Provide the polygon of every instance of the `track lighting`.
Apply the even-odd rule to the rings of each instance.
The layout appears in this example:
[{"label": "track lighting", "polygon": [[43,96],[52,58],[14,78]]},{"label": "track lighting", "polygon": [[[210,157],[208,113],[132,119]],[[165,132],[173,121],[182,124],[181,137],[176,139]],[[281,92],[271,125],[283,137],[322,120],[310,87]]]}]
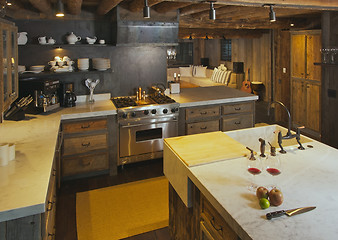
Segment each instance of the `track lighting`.
[{"label": "track lighting", "polygon": [[223,34],[223,40],[226,40],[226,38]]},{"label": "track lighting", "polygon": [[64,6],[61,0],[58,0],[56,6],[56,17],[64,17]]},{"label": "track lighting", "polygon": [[216,11],[214,7],[214,2],[210,2],[209,18],[211,20],[216,20]]},{"label": "track lighting", "polygon": [[205,40],[209,40],[208,34],[206,34],[205,39]]},{"label": "track lighting", "polygon": [[273,9],[273,5],[270,5],[270,7],[269,18],[270,22],[275,22],[276,20],[276,14],[274,10]]},{"label": "track lighting", "polygon": [[145,18],[150,18],[150,7],[148,5],[148,1],[146,0],[144,0],[143,16]]},{"label": "track lighting", "polygon": [[193,40],[192,35],[190,33],[189,40]]},{"label": "track lighting", "polygon": [[12,5],[12,1],[11,0],[7,0],[6,2],[7,6],[11,6]]}]

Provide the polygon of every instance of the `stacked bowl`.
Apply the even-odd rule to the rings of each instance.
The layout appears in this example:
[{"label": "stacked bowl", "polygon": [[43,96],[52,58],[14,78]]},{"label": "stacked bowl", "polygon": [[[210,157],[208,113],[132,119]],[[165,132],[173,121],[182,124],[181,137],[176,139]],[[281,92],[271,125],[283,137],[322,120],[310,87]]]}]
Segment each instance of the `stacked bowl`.
[{"label": "stacked bowl", "polygon": [[92,59],[93,67],[93,68],[99,71],[103,71],[109,69],[110,67],[110,59],[108,58],[94,58]]},{"label": "stacked bowl", "polygon": [[83,71],[84,70],[88,70],[89,68],[89,58],[79,58],[77,62],[78,66],[78,69]]}]

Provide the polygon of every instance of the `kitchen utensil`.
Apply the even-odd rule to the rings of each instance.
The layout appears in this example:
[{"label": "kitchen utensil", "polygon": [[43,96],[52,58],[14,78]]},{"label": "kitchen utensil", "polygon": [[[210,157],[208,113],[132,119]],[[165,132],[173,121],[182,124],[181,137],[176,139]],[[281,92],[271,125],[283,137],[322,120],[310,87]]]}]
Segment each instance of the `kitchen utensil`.
[{"label": "kitchen utensil", "polygon": [[67,40],[69,44],[75,44],[76,42],[81,40],[81,37],[80,36],[76,36],[72,31],[67,37]]},{"label": "kitchen utensil", "polygon": [[22,65],[18,65],[18,72],[21,73],[25,71],[26,69],[26,67]]},{"label": "kitchen utensil", "polygon": [[298,208],[287,210],[283,210],[267,213],[266,216],[267,219],[270,220],[273,218],[279,217],[283,215],[291,216],[307,212],[312,210],[316,208],[317,207],[313,206],[311,207],[304,207]]},{"label": "kitchen utensil", "polygon": [[85,84],[90,91],[89,103],[94,103],[95,99],[94,101],[93,93],[96,86],[100,81],[99,79],[94,80],[90,79],[86,79],[85,82]]},{"label": "kitchen utensil", "polygon": [[52,37],[50,37],[47,42],[49,43],[47,44],[51,44],[51,45],[56,43],[56,39],[55,41]]},{"label": "kitchen utensil", "polygon": [[105,44],[105,40],[102,39],[100,40],[99,41],[100,44]]},{"label": "kitchen utensil", "polygon": [[27,32],[19,32],[18,35],[18,45],[24,45],[26,44],[28,39],[27,36]]},{"label": "kitchen utensil", "polygon": [[44,37],[39,37],[38,40],[39,43],[42,44],[46,44],[47,43],[46,36],[42,36]]},{"label": "kitchen utensil", "polygon": [[34,65],[36,66],[31,66],[30,69],[32,71],[43,71],[45,66],[43,65]]},{"label": "kitchen utensil", "polygon": [[90,44],[94,44],[96,42],[97,38],[97,37],[92,38],[88,37],[86,37],[87,43]]}]

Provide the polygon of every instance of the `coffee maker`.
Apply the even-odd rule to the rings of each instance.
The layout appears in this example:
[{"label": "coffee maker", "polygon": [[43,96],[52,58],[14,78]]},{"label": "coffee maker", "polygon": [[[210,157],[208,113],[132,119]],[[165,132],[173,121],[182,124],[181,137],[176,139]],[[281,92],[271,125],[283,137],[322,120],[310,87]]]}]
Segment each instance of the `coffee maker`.
[{"label": "coffee maker", "polygon": [[45,79],[27,78],[25,79],[20,79],[19,85],[19,89],[20,97],[25,97],[29,95],[33,96],[33,101],[28,107],[26,111],[27,113],[31,113],[35,114],[40,113],[47,112],[51,111],[60,107],[58,93],[60,81],[56,79]]},{"label": "coffee maker", "polygon": [[62,83],[60,89],[60,93],[61,105],[64,107],[72,107],[76,106],[76,102],[77,98],[74,92],[74,83],[70,82],[72,83]]}]

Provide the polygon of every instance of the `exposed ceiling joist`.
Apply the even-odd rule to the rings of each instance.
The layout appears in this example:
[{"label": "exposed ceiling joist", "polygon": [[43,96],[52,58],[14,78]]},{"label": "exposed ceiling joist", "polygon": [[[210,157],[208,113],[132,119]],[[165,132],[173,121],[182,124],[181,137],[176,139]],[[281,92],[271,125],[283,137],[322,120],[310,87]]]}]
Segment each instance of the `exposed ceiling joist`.
[{"label": "exposed ceiling joist", "polygon": [[30,3],[37,9],[41,12],[47,15],[51,14],[52,12],[52,10],[50,2],[47,0],[29,0]]},{"label": "exposed ceiling joist", "polygon": [[152,7],[152,9],[153,9],[159,13],[165,13],[173,10],[177,10],[177,9],[185,7],[192,4],[193,3],[187,2],[176,2],[164,1]]},{"label": "exposed ceiling joist", "polygon": [[[99,5],[97,9],[97,14],[100,15],[104,15],[114,8],[115,7],[121,2],[123,1],[121,0],[102,0]],[[31,0],[33,1],[35,0]]]},{"label": "exposed ceiling joist", "polygon": [[[210,9],[210,4],[208,3],[195,3],[197,4],[192,4],[185,7],[179,9],[180,11],[180,16],[184,16],[198,13],[204,11],[206,11]],[[221,7],[224,5],[220,5],[214,4],[214,8],[216,9]]]},{"label": "exposed ceiling joist", "polygon": [[79,15],[81,13],[82,1],[83,0],[67,0],[67,9],[71,15],[72,14],[75,15]]},{"label": "exposed ceiling joist", "polygon": [[[132,12],[141,12],[144,6],[144,0],[133,0],[129,2],[127,6],[127,9]],[[148,6],[151,7],[154,5],[155,5],[159,3],[163,1],[161,0],[148,0]]]}]

